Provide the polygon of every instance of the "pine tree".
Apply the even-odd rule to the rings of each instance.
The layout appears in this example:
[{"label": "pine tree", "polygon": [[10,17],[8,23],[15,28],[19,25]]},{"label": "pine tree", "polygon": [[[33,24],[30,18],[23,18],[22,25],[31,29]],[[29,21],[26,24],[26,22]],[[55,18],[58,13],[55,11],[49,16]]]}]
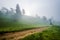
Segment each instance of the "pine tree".
[{"label": "pine tree", "polygon": [[21,11],[18,3],[16,6],[16,13],[19,15],[21,15]]},{"label": "pine tree", "polygon": [[25,10],[23,8],[22,12],[23,10],[23,16],[25,14]]},{"label": "pine tree", "polygon": [[52,25],[53,25],[51,17],[49,20],[51,26]]},{"label": "pine tree", "polygon": [[21,18],[21,14],[22,16],[21,11],[18,3],[16,6],[16,14],[14,16],[14,21],[19,21]]}]

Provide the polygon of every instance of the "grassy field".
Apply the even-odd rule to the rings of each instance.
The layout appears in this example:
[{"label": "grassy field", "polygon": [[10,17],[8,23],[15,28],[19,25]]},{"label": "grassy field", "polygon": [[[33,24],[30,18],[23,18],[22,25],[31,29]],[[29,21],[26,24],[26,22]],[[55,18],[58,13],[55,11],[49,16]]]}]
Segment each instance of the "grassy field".
[{"label": "grassy field", "polygon": [[[27,23],[29,24],[24,24],[20,22],[21,23],[17,22],[5,22],[3,23],[4,22],[0,23],[0,32],[8,32],[15,31],[19,31],[29,29],[39,27],[43,27],[43,25],[38,24],[34,25],[36,24],[31,24]],[[44,24],[44,26],[45,26],[45,25]]]},{"label": "grassy field", "polygon": [[[24,21],[20,20],[18,23],[17,21],[10,18],[8,18],[2,17],[4,18],[0,18],[0,32],[6,32],[17,31],[29,29],[38,27],[49,26],[49,25],[45,23],[45,25],[42,23],[32,23],[34,21],[31,21],[31,23],[26,22],[25,23],[26,19],[25,21],[23,20]],[[34,18],[34,20],[35,20],[35,19]]]},{"label": "grassy field", "polygon": [[[43,31],[43,32],[30,35],[22,39],[23,40],[60,40],[60,26],[53,26],[51,27],[47,30]],[[21,39],[20,38],[20,40],[21,40]]]},{"label": "grassy field", "polygon": [[8,31],[12,31],[23,30],[29,28],[33,28],[34,26],[29,24],[25,24],[17,23],[6,23],[4,24],[3,22],[2,28],[0,25],[0,32],[5,31],[3,32]]}]

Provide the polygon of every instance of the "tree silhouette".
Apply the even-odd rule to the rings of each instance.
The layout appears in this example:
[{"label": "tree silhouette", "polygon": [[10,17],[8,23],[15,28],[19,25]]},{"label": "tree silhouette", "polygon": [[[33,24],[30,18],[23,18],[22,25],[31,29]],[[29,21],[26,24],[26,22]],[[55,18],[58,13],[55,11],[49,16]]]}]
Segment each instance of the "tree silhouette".
[{"label": "tree silhouette", "polygon": [[1,18],[3,14],[0,10],[0,18]]},{"label": "tree silhouette", "polygon": [[14,16],[14,20],[16,21],[20,20],[22,13],[21,15],[21,11],[18,3],[16,6],[16,14]]},{"label": "tree silhouette", "polygon": [[25,14],[25,10],[23,9],[22,8],[23,14],[24,15]]},{"label": "tree silhouette", "polygon": [[20,15],[21,15],[21,11],[18,3],[16,6],[16,13]]},{"label": "tree silhouette", "polygon": [[47,20],[46,16],[43,16],[43,20],[47,21],[45,20]]},{"label": "tree silhouette", "polygon": [[4,7],[2,7],[0,11],[3,13],[6,13],[8,9]]},{"label": "tree silhouette", "polygon": [[36,13],[36,18],[40,19],[40,16],[37,14]]},{"label": "tree silhouette", "polygon": [[49,21],[50,25],[53,25],[52,20],[50,17]]}]

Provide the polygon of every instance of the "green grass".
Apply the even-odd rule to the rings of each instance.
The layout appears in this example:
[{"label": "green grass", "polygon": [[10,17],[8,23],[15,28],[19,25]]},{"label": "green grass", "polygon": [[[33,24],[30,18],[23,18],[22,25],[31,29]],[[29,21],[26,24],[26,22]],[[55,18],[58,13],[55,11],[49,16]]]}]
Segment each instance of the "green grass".
[{"label": "green grass", "polygon": [[1,32],[5,33],[3,32],[8,32],[19,31],[29,29],[39,27],[43,27],[47,25],[39,24],[34,24],[28,23],[24,22],[26,23],[22,22],[12,21],[8,18],[4,18],[2,19],[0,18],[1,19],[0,22],[0,34]]},{"label": "green grass", "polygon": [[0,32],[11,32],[16,31],[27,30],[28,29],[40,27],[39,25],[31,24],[27,23],[29,24],[25,24],[20,22],[1,22],[0,25]]},{"label": "green grass", "polygon": [[43,31],[43,32],[30,35],[20,40],[60,40],[60,26],[53,26],[51,27],[47,30]]}]

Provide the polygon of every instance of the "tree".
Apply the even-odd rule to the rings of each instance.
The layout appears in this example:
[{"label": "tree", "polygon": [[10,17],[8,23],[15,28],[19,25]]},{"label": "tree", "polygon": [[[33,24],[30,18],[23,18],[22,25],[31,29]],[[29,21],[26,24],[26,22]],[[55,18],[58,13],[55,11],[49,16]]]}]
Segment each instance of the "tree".
[{"label": "tree", "polygon": [[11,9],[10,14],[13,15],[15,14],[13,13],[15,13],[13,8],[9,8]]},{"label": "tree", "polygon": [[21,15],[21,11],[18,3],[16,6],[16,13],[19,15]]},{"label": "tree", "polygon": [[21,18],[21,14],[22,16],[21,11],[18,3],[16,6],[16,14],[14,15],[14,19],[15,21],[19,21]]},{"label": "tree", "polygon": [[24,15],[25,14],[25,10],[23,9],[22,8],[23,14]]},{"label": "tree", "polygon": [[43,16],[43,20],[47,21],[45,20],[47,20],[46,16]]},{"label": "tree", "polygon": [[40,16],[37,14],[36,13],[36,18],[40,19]]},{"label": "tree", "polygon": [[13,8],[10,8],[12,13],[13,12],[14,12]]},{"label": "tree", "polygon": [[3,14],[0,10],[0,19],[3,15]]},{"label": "tree", "polygon": [[5,15],[9,14],[8,13],[8,9],[4,7],[2,7],[1,12]]},{"label": "tree", "polygon": [[50,17],[49,21],[50,25],[53,25],[52,20]]}]

